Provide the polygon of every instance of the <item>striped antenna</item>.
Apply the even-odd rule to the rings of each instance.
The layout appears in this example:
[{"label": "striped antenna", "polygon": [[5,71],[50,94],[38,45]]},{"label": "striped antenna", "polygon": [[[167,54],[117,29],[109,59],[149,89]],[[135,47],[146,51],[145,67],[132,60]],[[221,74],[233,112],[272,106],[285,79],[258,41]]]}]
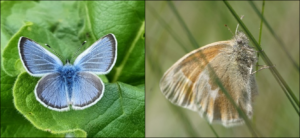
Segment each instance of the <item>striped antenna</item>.
[{"label": "striped antenna", "polygon": [[62,56],[57,53],[54,49],[52,49],[50,45],[46,44],[45,45],[51,49],[56,55],[60,57],[61,60],[62,58]]},{"label": "striped antenna", "polygon": [[[235,34],[237,34],[238,29],[239,25],[238,23],[236,29]],[[243,14],[240,18],[242,20],[244,16]]]},{"label": "striped antenna", "polygon": [[80,51],[83,46],[87,41],[84,41],[81,46],[77,51],[72,57],[73,59],[74,57],[74,56],[78,54],[79,50]]},{"label": "striped antenna", "polygon": [[231,32],[233,36],[235,36],[229,27],[225,24],[225,27],[227,27],[227,29]]}]

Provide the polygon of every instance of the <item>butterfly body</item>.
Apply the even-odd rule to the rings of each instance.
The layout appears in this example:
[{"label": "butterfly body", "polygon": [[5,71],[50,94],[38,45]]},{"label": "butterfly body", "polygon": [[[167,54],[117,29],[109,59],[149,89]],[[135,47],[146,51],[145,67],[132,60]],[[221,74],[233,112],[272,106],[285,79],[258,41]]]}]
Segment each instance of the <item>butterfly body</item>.
[{"label": "butterfly body", "polygon": [[102,98],[105,87],[103,81],[96,75],[106,74],[110,71],[116,62],[117,48],[117,44],[115,36],[112,34],[108,34],[97,41],[76,58],[72,66],[68,61],[64,66],[60,59],[35,42],[22,36],[19,41],[19,54],[24,67],[29,74],[36,77],[42,77],[38,82],[34,91],[36,98],[41,104],[50,109],[58,111],[66,111],[70,109],[69,105],[76,110],[82,110],[95,104]]},{"label": "butterfly body", "polygon": [[251,72],[256,62],[256,52],[248,44],[248,40],[245,34],[239,32],[232,40],[216,42],[197,49],[189,53],[180,59],[165,73],[160,82],[160,87],[162,92],[172,103],[192,110],[198,112],[202,116],[207,117],[210,122],[215,121],[220,122],[225,126],[232,126],[243,123],[243,119],[241,118],[236,110],[216,83],[216,77],[218,77],[224,87],[238,106],[251,118],[252,112],[252,99],[257,93],[257,87],[254,76]]},{"label": "butterfly body", "polygon": [[74,81],[78,76],[78,72],[81,70],[75,66],[72,65],[68,63],[67,64],[63,66],[58,68],[57,72],[58,72],[60,76],[61,82],[65,84],[68,92],[68,96],[71,100],[72,94],[73,83]]}]

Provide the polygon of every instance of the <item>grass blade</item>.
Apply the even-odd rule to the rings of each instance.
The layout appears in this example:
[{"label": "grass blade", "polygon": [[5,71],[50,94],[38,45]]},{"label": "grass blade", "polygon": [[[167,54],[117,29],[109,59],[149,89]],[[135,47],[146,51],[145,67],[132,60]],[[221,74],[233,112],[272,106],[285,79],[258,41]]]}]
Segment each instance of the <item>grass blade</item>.
[{"label": "grass blade", "polygon": [[170,106],[173,111],[178,115],[180,119],[179,119],[182,123],[180,124],[183,124],[186,131],[190,137],[200,137],[198,133],[197,135],[197,132],[194,127],[190,125],[193,123],[191,123],[186,114],[185,115],[183,111],[182,113],[182,108],[177,106],[172,105],[174,104],[169,103]]},{"label": "grass blade", "polygon": [[[258,44],[261,45],[262,30],[263,25],[263,21],[261,18],[260,26],[259,39]],[[262,7],[261,15],[263,16],[264,14],[265,0],[263,0]],[[257,62],[256,70],[258,70],[259,60]],[[257,53],[257,59],[259,59],[259,53]]]},{"label": "grass blade", "polygon": [[219,138],[218,134],[217,133],[213,127],[212,126],[207,119],[205,119],[208,125],[213,132],[217,138]]},{"label": "grass blade", "polygon": [[194,47],[194,49],[200,48],[199,47],[199,46],[197,42],[194,38],[192,34],[181,17],[175,7],[173,3],[171,2],[173,1],[168,1],[168,3],[171,8],[173,12],[177,18],[179,22],[185,30],[187,34],[190,41]]}]

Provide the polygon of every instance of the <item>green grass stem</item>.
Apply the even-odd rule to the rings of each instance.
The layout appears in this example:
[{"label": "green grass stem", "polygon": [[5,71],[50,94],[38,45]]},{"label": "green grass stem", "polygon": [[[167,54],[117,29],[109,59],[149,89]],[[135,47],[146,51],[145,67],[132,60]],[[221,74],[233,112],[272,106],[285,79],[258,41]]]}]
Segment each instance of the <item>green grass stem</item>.
[{"label": "green grass stem", "polygon": [[[258,44],[261,45],[262,30],[263,26],[263,21],[261,18],[260,26],[259,37]],[[263,16],[264,14],[265,0],[263,0],[262,5],[261,15]],[[257,70],[258,70],[259,60],[259,53],[257,53],[257,58],[258,60],[256,66],[257,64],[256,69]]]}]

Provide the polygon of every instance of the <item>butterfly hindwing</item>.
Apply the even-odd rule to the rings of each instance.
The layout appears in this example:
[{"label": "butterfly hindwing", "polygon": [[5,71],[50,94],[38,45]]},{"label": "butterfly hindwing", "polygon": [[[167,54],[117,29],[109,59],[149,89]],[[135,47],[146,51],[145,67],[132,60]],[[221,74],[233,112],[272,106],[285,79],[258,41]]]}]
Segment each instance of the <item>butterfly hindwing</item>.
[{"label": "butterfly hindwing", "polygon": [[104,87],[105,87],[103,83],[99,77],[91,73],[87,72],[78,72],[74,79],[72,91],[72,99],[71,97],[72,107],[74,109],[83,109],[93,105],[102,98],[104,91]]},{"label": "butterfly hindwing", "polygon": [[38,101],[44,105],[44,106],[57,111],[62,111],[69,110],[68,104],[69,102],[65,81],[63,79],[60,75],[59,73],[52,73],[42,77],[36,86],[35,91],[35,95]]},{"label": "butterfly hindwing", "polygon": [[108,34],[97,41],[90,47],[77,57],[73,65],[79,67],[82,71],[86,71],[95,73],[96,74],[106,74],[111,70],[114,65],[116,61],[117,49],[117,41],[114,35],[112,34]]},{"label": "butterfly hindwing", "polygon": [[33,76],[37,76],[40,77],[46,75],[44,74],[52,73],[59,67],[63,66],[63,64],[58,57],[51,53],[47,50],[35,42],[25,37],[21,37],[19,40],[19,44],[18,46],[19,50],[19,54],[21,58],[23,64],[28,73]]}]

